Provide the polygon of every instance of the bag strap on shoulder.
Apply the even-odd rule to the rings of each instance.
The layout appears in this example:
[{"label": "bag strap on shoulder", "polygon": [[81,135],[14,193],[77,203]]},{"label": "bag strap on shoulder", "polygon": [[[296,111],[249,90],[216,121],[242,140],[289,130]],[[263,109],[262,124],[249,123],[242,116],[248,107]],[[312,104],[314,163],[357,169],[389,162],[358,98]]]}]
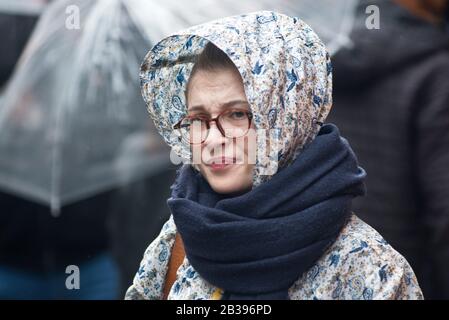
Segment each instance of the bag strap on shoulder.
[{"label": "bag strap on shoulder", "polygon": [[177,275],[177,271],[184,259],[185,255],[184,246],[181,238],[179,233],[177,231],[169,262],[168,267],[167,273],[164,286],[163,295],[163,300],[166,300],[172,286],[176,279]]}]

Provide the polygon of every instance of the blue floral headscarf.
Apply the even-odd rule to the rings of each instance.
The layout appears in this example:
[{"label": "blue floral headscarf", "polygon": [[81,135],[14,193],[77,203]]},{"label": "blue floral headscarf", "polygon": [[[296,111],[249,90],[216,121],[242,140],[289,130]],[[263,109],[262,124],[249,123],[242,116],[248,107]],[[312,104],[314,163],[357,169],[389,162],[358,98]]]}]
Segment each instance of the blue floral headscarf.
[{"label": "blue floral headscarf", "polygon": [[[256,129],[264,129],[278,144],[278,151],[274,156],[257,156],[253,176],[253,188],[270,178],[270,168],[276,163],[275,168],[281,168],[287,166],[293,162],[304,146],[314,139],[328,114],[332,105],[332,76],[330,58],[322,42],[314,31],[300,19],[269,11],[261,11],[253,13],[225,18],[192,27],[165,38],[155,45],[145,57],[140,73],[142,94],[149,112],[159,132],[175,154],[183,159],[191,159],[190,146],[185,144],[172,128],[187,112],[185,97],[186,85],[196,57],[209,41],[226,53],[240,72]],[[258,136],[257,141],[257,154],[267,155],[266,142]]]}]

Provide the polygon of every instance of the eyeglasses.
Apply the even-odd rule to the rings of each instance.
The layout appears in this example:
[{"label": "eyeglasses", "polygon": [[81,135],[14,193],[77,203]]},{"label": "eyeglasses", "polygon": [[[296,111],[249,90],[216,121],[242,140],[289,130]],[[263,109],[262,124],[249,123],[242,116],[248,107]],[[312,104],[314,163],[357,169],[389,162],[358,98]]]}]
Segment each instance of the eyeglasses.
[{"label": "eyeglasses", "polygon": [[180,130],[181,136],[184,141],[190,144],[201,144],[207,139],[210,129],[210,122],[215,121],[218,129],[223,137],[234,138],[245,136],[249,130],[253,116],[252,113],[246,110],[236,109],[229,109],[224,111],[214,118],[211,118],[206,115],[201,115],[203,114],[186,116],[173,126],[173,129]]}]

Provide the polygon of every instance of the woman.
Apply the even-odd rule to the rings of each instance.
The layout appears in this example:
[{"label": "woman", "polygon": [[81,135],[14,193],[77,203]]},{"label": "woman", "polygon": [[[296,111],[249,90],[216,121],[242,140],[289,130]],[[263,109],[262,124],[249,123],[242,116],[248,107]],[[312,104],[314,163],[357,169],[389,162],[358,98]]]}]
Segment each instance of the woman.
[{"label": "woman", "polygon": [[[336,125],[323,123],[331,107],[331,65],[325,47],[314,32],[300,20],[273,12],[264,11],[222,19],[191,28],[162,40],[148,54],[141,69],[142,91],[150,113],[164,139],[181,158],[189,161],[179,169],[168,204],[172,214],[159,235],[149,246],[133,282],[126,295],[126,299],[421,299],[422,294],[414,274],[406,260],[382,239],[378,233],[355,216],[351,209],[351,198],[365,194],[364,170],[358,166],[356,158],[346,140],[340,136]],[[185,253],[172,286],[166,283],[173,247]]]}]

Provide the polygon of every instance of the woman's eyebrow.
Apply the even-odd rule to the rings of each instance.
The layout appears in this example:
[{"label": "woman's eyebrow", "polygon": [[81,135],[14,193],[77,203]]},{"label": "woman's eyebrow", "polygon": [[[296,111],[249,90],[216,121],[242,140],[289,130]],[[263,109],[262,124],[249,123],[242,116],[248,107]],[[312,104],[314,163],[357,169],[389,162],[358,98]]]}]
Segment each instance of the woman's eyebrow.
[{"label": "woman's eyebrow", "polygon": [[186,111],[206,111],[203,105],[195,105],[197,106],[193,106],[187,109],[189,110]]},{"label": "woman's eyebrow", "polygon": [[221,105],[221,107],[226,108],[224,107],[229,107],[240,104],[244,104],[248,105],[248,102],[245,100],[234,100],[227,102]]},{"label": "woman's eyebrow", "polygon": [[[220,105],[220,108],[223,109],[229,107],[236,106],[234,105],[244,104],[248,105],[248,101],[244,100],[231,100],[233,101],[229,101]],[[207,111],[204,106],[205,105],[196,105],[189,108],[188,107],[188,111]]]}]

